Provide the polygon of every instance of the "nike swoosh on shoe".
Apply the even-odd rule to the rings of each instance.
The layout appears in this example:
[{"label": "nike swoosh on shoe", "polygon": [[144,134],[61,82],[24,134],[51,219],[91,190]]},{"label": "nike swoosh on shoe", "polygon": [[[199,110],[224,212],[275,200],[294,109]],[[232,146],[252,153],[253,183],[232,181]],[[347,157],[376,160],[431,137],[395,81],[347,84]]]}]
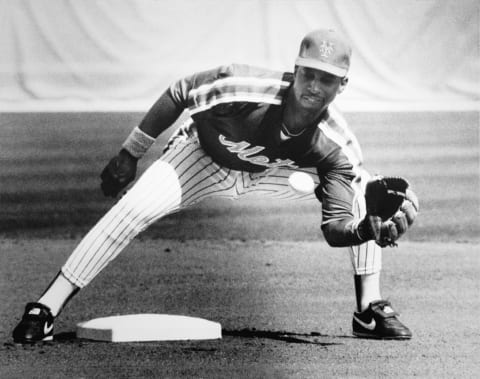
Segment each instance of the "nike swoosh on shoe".
[{"label": "nike swoosh on shoe", "polygon": [[52,331],[53,327],[53,323],[49,325],[46,323],[45,323],[43,332],[44,332],[45,335],[47,335]]},{"label": "nike swoosh on shoe", "polygon": [[353,316],[356,322],[360,324],[360,325],[366,329],[373,331],[375,329],[376,325],[375,319],[371,318],[373,319],[369,322],[371,323],[366,323],[364,322],[354,315],[355,316]]}]

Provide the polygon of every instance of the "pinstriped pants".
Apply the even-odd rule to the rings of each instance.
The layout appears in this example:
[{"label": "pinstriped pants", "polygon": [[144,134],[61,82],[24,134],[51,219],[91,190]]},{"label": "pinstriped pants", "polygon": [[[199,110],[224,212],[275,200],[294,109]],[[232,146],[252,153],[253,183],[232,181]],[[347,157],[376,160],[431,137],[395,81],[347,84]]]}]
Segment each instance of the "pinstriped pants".
[{"label": "pinstriped pants", "polygon": [[[292,169],[288,168],[276,168],[259,174],[232,170],[218,165],[203,151],[195,135],[177,135],[162,157],[151,165],[134,185],[99,221],[80,242],[62,268],[62,272],[69,281],[81,288],[85,286],[123,250],[139,233],[164,216],[189,206],[210,196],[218,196],[236,199],[250,193],[281,199],[300,200],[313,198],[314,194],[298,194],[288,185],[288,179],[294,170],[310,173],[316,185],[320,184],[315,168]],[[349,248],[354,273],[359,275],[378,272],[381,268],[381,248],[371,241],[367,243]],[[364,198],[360,183],[357,186],[353,212],[357,218],[365,214]]]}]

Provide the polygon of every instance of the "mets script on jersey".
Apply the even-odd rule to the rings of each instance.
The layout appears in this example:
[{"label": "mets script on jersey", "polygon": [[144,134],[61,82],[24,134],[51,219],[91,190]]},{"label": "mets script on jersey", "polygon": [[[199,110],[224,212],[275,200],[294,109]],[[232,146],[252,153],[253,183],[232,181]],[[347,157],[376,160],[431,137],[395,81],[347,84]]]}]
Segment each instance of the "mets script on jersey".
[{"label": "mets script on jersey", "polygon": [[220,134],[219,136],[219,140],[222,145],[226,146],[228,151],[237,154],[238,158],[244,161],[249,162],[253,164],[260,165],[271,168],[280,167],[286,167],[297,168],[293,160],[287,159],[283,160],[277,157],[274,162],[270,162],[270,160],[267,156],[261,155],[252,156],[262,151],[266,148],[262,146],[251,146],[251,144],[245,141],[235,142],[227,140],[225,136]]}]

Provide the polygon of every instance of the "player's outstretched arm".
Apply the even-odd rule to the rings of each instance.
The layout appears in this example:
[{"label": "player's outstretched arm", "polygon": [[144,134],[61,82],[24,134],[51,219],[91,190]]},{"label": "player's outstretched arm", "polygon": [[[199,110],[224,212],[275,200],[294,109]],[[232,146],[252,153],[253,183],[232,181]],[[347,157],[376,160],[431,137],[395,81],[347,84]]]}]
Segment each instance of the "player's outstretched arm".
[{"label": "player's outstretched arm", "polygon": [[144,117],[139,126],[139,129],[149,136],[155,138],[156,138],[179,118],[184,109],[178,102],[174,102],[170,90],[166,90],[153,105]]}]

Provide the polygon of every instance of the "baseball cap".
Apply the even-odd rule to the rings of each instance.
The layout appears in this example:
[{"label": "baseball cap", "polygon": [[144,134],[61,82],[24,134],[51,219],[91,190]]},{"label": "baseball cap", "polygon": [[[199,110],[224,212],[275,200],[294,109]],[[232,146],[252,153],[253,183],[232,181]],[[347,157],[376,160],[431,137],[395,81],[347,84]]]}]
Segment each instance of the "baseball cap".
[{"label": "baseball cap", "polygon": [[351,50],[350,43],[335,31],[331,29],[318,29],[307,34],[302,40],[299,53],[295,63],[296,65],[301,66],[308,67],[324,71],[340,77],[346,76],[350,65]]}]

